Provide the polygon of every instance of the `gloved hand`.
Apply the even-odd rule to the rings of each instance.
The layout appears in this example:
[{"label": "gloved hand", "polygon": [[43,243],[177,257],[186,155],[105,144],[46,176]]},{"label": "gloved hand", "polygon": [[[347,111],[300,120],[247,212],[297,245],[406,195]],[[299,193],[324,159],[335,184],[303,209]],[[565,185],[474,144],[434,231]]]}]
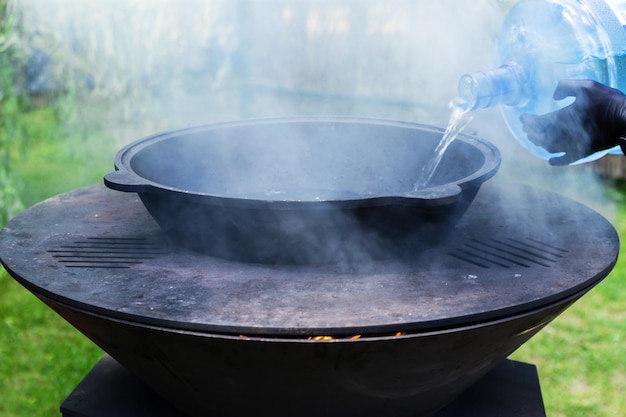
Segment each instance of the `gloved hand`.
[{"label": "gloved hand", "polygon": [[563,156],[555,157],[549,160],[551,165],[566,165],[599,151],[611,148],[617,145],[621,136],[626,136],[626,96],[620,91],[591,80],[562,80],[558,85],[553,96],[555,100],[560,100],[573,95],[576,100],[570,105],[557,111],[540,116],[528,114],[523,114],[520,119],[530,141],[552,153],[565,152]]}]

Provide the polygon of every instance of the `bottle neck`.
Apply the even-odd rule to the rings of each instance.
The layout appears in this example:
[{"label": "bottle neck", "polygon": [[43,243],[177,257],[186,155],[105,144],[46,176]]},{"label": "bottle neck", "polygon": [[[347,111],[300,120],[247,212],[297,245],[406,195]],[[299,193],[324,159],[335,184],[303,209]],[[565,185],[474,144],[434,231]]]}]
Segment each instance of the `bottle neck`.
[{"label": "bottle neck", "polygon": [[513,106],[521,103],[524,98],[524,70],[519,66],[515,64],[511,65],[503,65],[498,68],[493,70],[477,72],[472,74],[465,74],[460,78],[458,88],[458,96],[464,103],[465,107],[470,110],[474,110],[501,105]]}]

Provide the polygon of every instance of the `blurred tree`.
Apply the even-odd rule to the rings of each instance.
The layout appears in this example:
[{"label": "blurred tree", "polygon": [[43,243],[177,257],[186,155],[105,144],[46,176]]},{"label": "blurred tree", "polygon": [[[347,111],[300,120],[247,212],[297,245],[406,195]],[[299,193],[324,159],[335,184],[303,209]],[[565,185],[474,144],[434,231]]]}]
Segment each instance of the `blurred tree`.
[{"label": "blurred tree", "polygon": [[11,153],[15,146],[16,141],[23,136],[23,131],[16,117],[20,112],[24,104],[24,99],[16,89],[18,73],[17,68],[21,59],[15,30],[16,26],[16,16],[9,0],[0,0],[0,225],[4,225],[8,219],[18,212],[22,207],[16,187],[11,177]]}]

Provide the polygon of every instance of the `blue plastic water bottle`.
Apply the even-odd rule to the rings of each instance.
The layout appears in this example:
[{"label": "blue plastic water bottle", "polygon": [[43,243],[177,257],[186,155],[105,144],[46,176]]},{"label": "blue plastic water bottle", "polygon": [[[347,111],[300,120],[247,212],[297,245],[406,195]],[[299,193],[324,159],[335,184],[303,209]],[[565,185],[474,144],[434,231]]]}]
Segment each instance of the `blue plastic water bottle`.
[{"label": "blue plastic water bottle", "polygon": [[[459,96],[471,110],[500,105],[504,117],[509,128],[522,145],[538,157],[547,159],[560,154],[552,154],[530,142],[523,131],[519,116],[524,113],[543,114],[557,110],[571,103],[573,98],[560,101],[553,100],[553,92],[561,79],[591,79],[626,92],[626,0],[520,0],[506,15],[497,39],[497,58],[501,64],[500,68],[461,76],[459,83]],[[622,153],[617,147],[608,151],[598,152],[576,163],[595,160],[608,152]]]}]

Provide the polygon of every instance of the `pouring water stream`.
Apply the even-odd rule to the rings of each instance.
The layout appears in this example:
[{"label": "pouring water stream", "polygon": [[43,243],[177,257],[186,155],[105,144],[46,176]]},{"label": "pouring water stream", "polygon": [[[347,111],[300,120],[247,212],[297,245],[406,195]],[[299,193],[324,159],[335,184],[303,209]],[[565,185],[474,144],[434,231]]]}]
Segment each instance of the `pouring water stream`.
[{"label": "pouring water stream", "polygon": [[464,100],[460,98],[456,98],[449,103],[452,110],[448,125],[440,142],[435,149],[433,158],[423,167],[420,175],[414,184],[413,191],[417,191],[422,189],[427,188],[443,157],[443,156],[450,145],[458,135],[469,123],[473,119],[471,109]]}]

